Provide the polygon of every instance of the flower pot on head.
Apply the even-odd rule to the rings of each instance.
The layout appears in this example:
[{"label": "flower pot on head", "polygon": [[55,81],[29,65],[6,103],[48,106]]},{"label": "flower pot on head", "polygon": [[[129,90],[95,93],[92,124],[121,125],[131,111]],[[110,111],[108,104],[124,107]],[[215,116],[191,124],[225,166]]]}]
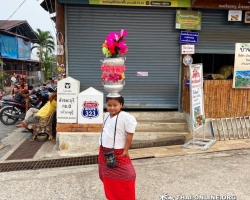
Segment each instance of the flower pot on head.
[{"label": "flower pot on head", "polygon": [[102,75],[102,83],[104,87],[104,90],[108,92],[109,94],[106,96],[111,97],[119,97],[121,96],[119,93],[123,88],[125,84],[124,75],[124,73],[126,69],[124,64],[126,59],[125,57],[121,57],[117,58],[106,58],[102,61],[101,59],[102,66],[101,68],[103,72]]},{"label": "flower pot on head", "polygon": [[123,89],[124,84],[125,86],[125,81],[118,81],[117,83],[115,82],[108,82],[104,81],[103,84],[105,92],[106,90],[109,94],[108,93],[107,97],[119,97],[122,96],[118,93]]},{"label": "flower pot on head", "polygon": [[102,46],[102,51],[105,56],[106,54],[106,59],[105,57],[103,61],[101,60],[102,79],[102,83],[104,87],[105,91],[109,92],[108,97],[117,97],[121,96],[119,93],[123,88],[125,84],[125,77],[124,73],[126,69],[124,64],[126,59],[127,58],[123,57],[128,50],[128,48],[126,44],[125,38],[127,35],[127,31],[123,29],[118,33],[119,32],[110,32],[108,36],[106,38]]},{"label": "flower pot on head", "polygon": [[104,58],[103,62],[101,59],[101,63],[104,65],[109,66],[124,66],[124,65],[126,58],[127,57],[120,57],[116,58]]}]

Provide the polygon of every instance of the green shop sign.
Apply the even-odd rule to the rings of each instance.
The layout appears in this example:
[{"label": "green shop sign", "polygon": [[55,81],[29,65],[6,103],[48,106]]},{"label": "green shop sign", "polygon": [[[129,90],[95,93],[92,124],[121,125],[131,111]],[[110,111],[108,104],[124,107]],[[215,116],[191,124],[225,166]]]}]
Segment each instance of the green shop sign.
[{"label": "green shop sign", "polygon": [[58,0],[59,3],[66,4],[84,4],[91,5],[89,4],[96,5],[105,5],[124,6],[137,6],[156,7],[180,7],[187,8],[191,7],[191,0],[157,0],[153,1],[147,0]]},{"label": "green shop sign", "polygon": [[181,10],[177,10],[176,13],[176,29],[196,30],[201,30],[201,23],[202,13],[199,11],[195,11]]}]

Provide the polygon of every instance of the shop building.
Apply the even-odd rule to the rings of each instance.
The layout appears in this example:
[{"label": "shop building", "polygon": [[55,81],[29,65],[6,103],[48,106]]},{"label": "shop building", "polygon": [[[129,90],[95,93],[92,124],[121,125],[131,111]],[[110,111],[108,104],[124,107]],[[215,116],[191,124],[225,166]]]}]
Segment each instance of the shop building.
[{"label": "shop building", "polygon": [[[181,86],[181,62],[179,39],[180,30],[175,29],[175,23],[176,9],[185,9],[191,6],[191,2],[186,0],[170,1],[170,5],[147,5],[148,1],[116,1],[113,3],[110,1],[102,1],[102,5],[86,5],[86,1],[75,1],[59,0],[59,3],[64,4],[65,16],[65,37],[67,52],[66,66],[68,75],[75,78],[81,82],[81,91],[91,86],[105,93],[101,81],[100,60],[104,58],[101,50],[101,46],[109,32],[124,29],[128,31],[127,43],[129,50],[126,55],[126,64],[127,68],[126,75],[126,84],[122,92],[126,100],[125,107],[130,109],[171,109],[180,110]],[[144,76],[138,76],[143,72]]]},{"label": "shop building", "polygon": [[[248,33],[250,30],[250,24],[245,19],[250,8],[250,3],[247,1],[237,0],[239,1],[222,0],[214,1],[195,0],[192,5],[192,10],[198,10],[202,12],[202,29],[199,33],[199,41],[195,48],[195,53],[193,56],[193,63],[203,63],[204,81],[204,102],[205,118],[220,118],[233,117],[248,116],[250,113],[249,98],[250,100],[250,91],[246,88],[233,88],[233,72],[235,57],[235,43],[250,43],[250,38]],[[188,87],[185,86],[186,81],[189,79],[188,75],[188,68],[183,65],[182,87],[182,107],[184,112],[188,113],[190,112],[189,93]],[[230,18],[229,12],[235,12],[240,10],[239,21],[231,19]]]},{"label": "shop building", "polygon": [[[63,19],[65,31],[64,40],[67,44],[65,62],[68,75],[81,81],[81,90],[87,89],[90,86],[104,92],[100,77],[101,73],[100,67],[100,61],[104,56],[101,51],[101,45],[107,34],[112,31],[118,31],[122,28],[128,30],[129,34],[127,38],[127,43],[129,47],[129,51],[126,55],[127,59],[126,84],[122,93],[126,100],[126,108],[137,109],[172,109],[188,111],[188,89],[185,85],[188,78],[187,73],[188,68],[182,64],[183,57],[180,53],[180,46],[179,39],[181,29],[175,29],[176,15],[176,10],[194,10],[202,12],[202,22],[198,43],[195,47],[195,53],[192,57],[194,63],[203,63],[204,71],[205,76],[213,74],[217,74],[220,68],[226,65],[234,66],[234,59],[235,43],[249,42],[248,32],[249,30],[249,25],[243,21],[228,21],[228,8],[222,5],[229,5],[231,2],[221,2],[217,1],[218,7],[215,6],[213,1],[207,3],[200,0],[194,1],[172,1],[172,6],[146,6],[147,2],[141,1],[141,6],[128,6],[123,3],[126,1],[116,2],[111,5],[110,1],[103,1],[101,5],[90,4],[93,2],[58,0],[59,4],[63,5],[64,13],[64,19]],[[247,6],[241,2],[242,18],[247,10]],[[147,76],[137,76],[141,72],[146,72]]]}]

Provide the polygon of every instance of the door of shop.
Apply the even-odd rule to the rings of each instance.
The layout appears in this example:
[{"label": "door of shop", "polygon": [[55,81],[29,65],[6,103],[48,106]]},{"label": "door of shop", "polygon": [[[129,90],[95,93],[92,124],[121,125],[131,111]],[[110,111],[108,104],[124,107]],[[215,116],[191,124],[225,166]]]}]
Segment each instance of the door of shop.
[{"label": "door of shop", "polygon": [[[179,76],[180,60],[179,37],[179,30],[175,30],[175,9],[140,8],[126,7],[86,7],[66,5],[68,62],[68,75],[81,81],[81,90],[85,90],[89,87],[93,87],[107,94],[104,90],[101,81],[100,59],[104,57],[101,50],[104,41],[109,32],[125,29],[128,31],[127,43],[129,50],[126,56],[126,84],[121,93],[125,99],[125,108],[153,109],[155,108],[174,109],[178,109],[179,105]],[[137,76],[137,72],[148,72],[148,76]]]}]

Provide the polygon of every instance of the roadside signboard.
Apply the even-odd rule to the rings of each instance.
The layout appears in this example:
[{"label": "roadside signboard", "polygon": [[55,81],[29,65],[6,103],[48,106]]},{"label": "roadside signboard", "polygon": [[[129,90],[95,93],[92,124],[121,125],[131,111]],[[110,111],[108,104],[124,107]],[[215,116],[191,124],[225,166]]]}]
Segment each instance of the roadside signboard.
[{"label": "roadside signboard", "polygon": [[191,125],[192,132],[198,129],[203,126],[202,120],[204,117],[204,113],[203,86],[203,69],[202,71],[203,65],[201,64],[191,64],[190,66],[189,64],[190,76],[190,114],[192,127]]},{"label": "roadside signboard", "polygon": [[181,43],[190,44],[196,44],[198,43],[198,39],[199,33],[197,32],[181,31],[180,38],[179,42]]},{"label": "roadside signboard", "polygon": [[80,90],[80,81],[77,80],[71,77],[67,77],[67,78],[60,80],[57,85],[57,122],[60,123],[77,123],[77,96]]},{"label": "roadside signboard", "polygon": [[241,88],[250,89],[250,43],[236,43],[235,46],[235,60],[234,65],[233,84],[233,88]]}]

